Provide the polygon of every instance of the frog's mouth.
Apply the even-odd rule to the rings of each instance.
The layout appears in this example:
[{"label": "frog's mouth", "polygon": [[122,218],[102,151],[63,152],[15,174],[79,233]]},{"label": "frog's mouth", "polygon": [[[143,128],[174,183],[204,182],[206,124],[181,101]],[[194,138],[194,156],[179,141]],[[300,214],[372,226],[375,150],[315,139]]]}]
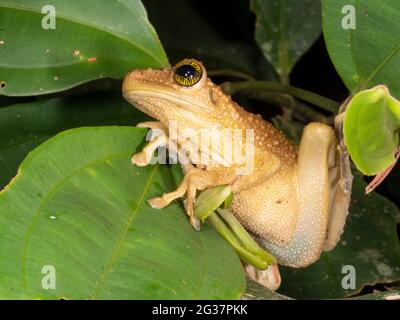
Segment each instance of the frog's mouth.
[{"label": "frog's mouth", "polygon": [[144,87],[136,87],[136,88],[125,91],[123,93],[124,98],[133,104],[143,112],[153,117],[158,118],[155,113],[156,109],[164,109],[166,113],[174,113],[181,112],[188,113],[195,118],[205,118],[210,117],[210,113],[212,112],[207,104],[194,99],[179,94],[169,90],[155,90]]}]

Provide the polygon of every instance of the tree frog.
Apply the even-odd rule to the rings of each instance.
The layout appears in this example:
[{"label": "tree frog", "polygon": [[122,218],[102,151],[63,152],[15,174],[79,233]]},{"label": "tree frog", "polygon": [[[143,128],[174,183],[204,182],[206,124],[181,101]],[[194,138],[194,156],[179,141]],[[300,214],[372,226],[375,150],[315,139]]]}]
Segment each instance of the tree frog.
[{"label": "tree frog", "polygon": [[[165,145],[170,148],[181,148],[187,155],[188,161],[182,165],[185,177],[176,190],[148,200],[153,208],[163,208],[177,198],[185,197],[184,204],[191,223],[198,230],[199,225],[193,209],[197,191],[225,184],[232,186],[233,199],[230,209],[240,222],[255,238],[258,242],[276,257],[279,264],[294,267],[305,267],[317,260],[322,252],[334,248],[343,231],[348,211],[351,189],[351,175],[348,162],[344,161],[334,130],[330,126],[320,123],[310,123],[304,129],[299,147],[295,145],[270,123],[262,119],[260,115],[249,113],[235,102],[207,77],[207,71],[202,63],[193,59],[184,59],[172,68],[134,70],[126,75],[122,88],[123,96],[134,106],[156,120],[137,125],[162,132],[131,159],[138,166],[148,165],[157,147]],[[237,145],[242,145],[241,150],[248,146],[244,132],[252,131],[253,165],[250,171],[245,174],[239,172],[243,165],[243,158],[223,157],[220,149],[200,143],[202,131],[212,127],[214,132],[226,137],[231,132],[243,132],[238,141],[232,133],[227,141]],[[198,143],[198,149],[192,152],[186,143],[191,139]],[[171,137],[170,130],[173,123],[179,133]],[[185,135],[189,130],[192,135]]]}]

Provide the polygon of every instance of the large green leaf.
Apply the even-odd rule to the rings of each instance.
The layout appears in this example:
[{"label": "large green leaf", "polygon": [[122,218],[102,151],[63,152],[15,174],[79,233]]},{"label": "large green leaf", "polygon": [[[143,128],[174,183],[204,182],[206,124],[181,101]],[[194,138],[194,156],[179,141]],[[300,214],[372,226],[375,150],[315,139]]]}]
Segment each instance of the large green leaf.
[{"label": "large green leaf", "polygon": [[[0,194],[0,290],[0,298],[34,298],[103,299],[107,298],[138,299],[201,299],[236,299],[243,293],[245,284],[241,265],[233,249],[205,224],[199,233],[194,231],[188,222],[182,206],[176,202],[161,211],[151,208],[145,200],[176,188],[170,168],[164,165],[149,166],[140,168],[131,164],[129,157],[141,147],[146,130],[128,127],[98,127],[73,129],[59,134],[38,147],[24,160],[15,179]],[[56,272],[56,289],[46,289],[42,287],[44,266],[53,266]]]},{"label": "large green leaf", "polygon": [[123,99],[120,93],[95,92],[91,94],[83,94],[61,98],[57,98],[30,103],[21,104],[0,108],[0,189],[16,174],[19,165],[29,151],[55,134],[70,128],[84,126],[113,125],[134,125],[141,121],[148,120],[148,117],[133,107]]},{"label": "large green leaf", "polygon": [[280,76],[282,82],[288,83],[290,72],[296,63],[319,36],[321,31],[320,1],[298,0],[251,0],[251,6],[257,18],[256,25],[255,37],[267,60],[274,65],[276,71]]},{"label": "large green leaf", "polygon": [[351,289],[344,289],[341,284],[343,278],[346,274],[342,272],[342,266],[347,265],[355,266],[356,276],[356,290],[367,284],[374,284],[378,282],[388,282],[400,279],[400,245],[396,230],[396,222],[395,217],[398,213],[398,208],[386,199],[376,193],[365,195],[364,191],[366,185],[359,174],[355,174],[352,198],[349,215],[342,238],[334,250],[323,254],[317,262],[310,266],[303,269],[281,268],[282,284],[279,292],[288,296],[302,299],[333,298],[340,298],[355,291]]},{"label": "large green leaf", "polygon": [[[17,0],[0,0],[0,94],[11,95],[28,95],[41,94],[63,90],[91,80],[105,77],[122,78],[129,69],[145,67],[164,67],[168,65],[166,56],[154,30],[148,21],[146,12],[140,0],[122,0],[118,1],[100,0],[71,1],[55,0]],[[54,6],[56,14],[56,29],[42,29],[42,21],[46,15],[41,12],[45,4]]]},{"label": "large green leaf", "polygon": [[[323,31],[329,53],[336,68],[346,85],[353,93],[380,84],[386,84],[395,97],[400,98],[400,83],[398,75],[400,71],[400,42],[399,38],[400,30],[400,4],[398,0],[386,0],[382,1],[368,0],[357,1],[353,0],[322,0]],[[347,27],[351,13],[346,6],[353,6],[355,13],[355,29],[342,29],[342,19]]]}]

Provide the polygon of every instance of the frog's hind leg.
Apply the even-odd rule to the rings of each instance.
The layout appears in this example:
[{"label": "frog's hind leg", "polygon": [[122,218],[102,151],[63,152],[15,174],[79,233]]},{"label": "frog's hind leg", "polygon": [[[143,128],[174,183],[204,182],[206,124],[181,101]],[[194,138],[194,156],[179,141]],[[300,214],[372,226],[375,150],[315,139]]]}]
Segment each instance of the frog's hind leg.
[{"label": "frog's hind leg", "polygon": [[277,264],[269,265],[267,269],[263,270],[258,269],[250,264],[244,263],[244,268],[246,273],[249,278],[271,290],[276,291],[280,287],[281,281],[281,277],[278,266]]},{"label": "frog's hind leg", "polygon": [[[340,203],[340,212],[336,212],[334,219],[340,222],[330,221],[330,217],[334,200],[341,200],[335,197],[338,176],[337,159],[337,141],[333,131],[329,126],[319,123],[311,123],[305,127],[301,141],[299,151],[295,184],[298,189],[298,214],[295,228],[291,232],[290,242],[283,246],[268,239],[258,237],[257,241],[278,259],[279,264],[294,267],[305,267],[319,259],[322,250],[332,248],[340,237],[341,233],[340,227],[344,227],[340,215],[347,216],[348,202]],[[326,243],[327,239],[333,239]]]}]

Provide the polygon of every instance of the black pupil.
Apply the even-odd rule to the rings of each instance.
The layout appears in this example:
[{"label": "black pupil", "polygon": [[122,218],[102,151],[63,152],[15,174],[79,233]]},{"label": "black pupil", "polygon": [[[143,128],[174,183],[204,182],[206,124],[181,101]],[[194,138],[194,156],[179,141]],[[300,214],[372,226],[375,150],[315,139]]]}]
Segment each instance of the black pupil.
[{"label": "black pupil", "polygon": [[176,73],[180,76],[187,78],[195,77],[196,75],[196,70],[193,66],[189,65],[183,65],[179,67],[178,67],[176,71]]}]

